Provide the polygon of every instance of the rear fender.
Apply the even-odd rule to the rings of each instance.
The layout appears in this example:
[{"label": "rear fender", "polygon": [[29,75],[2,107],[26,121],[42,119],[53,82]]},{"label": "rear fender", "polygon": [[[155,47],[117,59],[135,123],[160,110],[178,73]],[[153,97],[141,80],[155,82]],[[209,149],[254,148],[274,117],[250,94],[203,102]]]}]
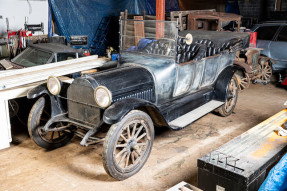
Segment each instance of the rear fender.
[{"label": "rear fender", "polygon": [[214,94],[212,99],[220,101],[225,102],[227,97],[227,93],[228,85],[232,77],[236,71],[240,70],[244,70],[245,69],[239,66],[233,65],[224,69],[219,75],[215,84]]},{"label": "rear fender", "polygon": [[168,126],[167,123],[157,107],[152,103],[142,99],[134,98],[129,98],[117,102],[113,104],[104,111],[103,118],[104,122],[111,125],[116,123],[122,120],[122,118],[128,114],[131,111],[135,109],[143,111],[147,113],[152,119],[154,124],[158,126]]}]

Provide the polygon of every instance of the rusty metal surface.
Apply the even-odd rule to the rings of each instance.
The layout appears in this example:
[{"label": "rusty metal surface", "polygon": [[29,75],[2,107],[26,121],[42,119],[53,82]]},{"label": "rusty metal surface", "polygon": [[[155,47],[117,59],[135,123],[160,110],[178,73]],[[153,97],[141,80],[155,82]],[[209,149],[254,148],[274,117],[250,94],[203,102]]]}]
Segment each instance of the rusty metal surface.
[{"label": "rusty metal surface", "polygon": [[238,23],[237,32],[239,32],[241,21],[242,16],[240,15],[230,13],[216,12],[207,12],[203,14],[199,12],[193,12],[195,13],[190,13],[188,16],[188,30],[198,30],[198,24],[201,23],[203,24],[203,30],[207,30],[211,27],[211,23],[207,22],[210,21],[215,20],[219,21],[217,23],[216,30],[218,31],[222,31],[222,22],[235,21]]},{"label": "rusty metal surface", "polygon": [[[273,62],[269,57],[261,56],[260,55],[260,49],[254,48],[249,48],[242,51],[241,50],[241,54],[237,53],[235,59],[234,64],[237,65],[241,66],[244,70],[244,74],[248,75],[248,79],[254,83],[261,83],[266,84],[270,82],[272,74],[271,66]],[[239,81],[244,81],[244,76],[237,74]],[[268,73],[268,78],[266,78],[266,73]],[[265,66],[269,65],[268,66],[268,67]]]}]

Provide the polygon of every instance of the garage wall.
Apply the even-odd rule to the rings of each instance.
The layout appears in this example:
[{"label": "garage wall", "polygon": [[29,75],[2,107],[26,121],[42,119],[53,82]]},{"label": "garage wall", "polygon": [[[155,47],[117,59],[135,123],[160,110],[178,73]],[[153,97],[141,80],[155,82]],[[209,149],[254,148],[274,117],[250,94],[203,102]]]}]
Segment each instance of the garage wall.
[{"label": "garage wall", "polygon": [[[250,1],[242,0],[238,0],[238,2],[240,9],[240,14],[245,17],[255,17],[259,19],[261,21],[267,20],[273,18],[270,18],[270,13],[275,10],[275,0],[248,0]],[[282,11],[287,11],[287,2],[286,0],[282,0]]]},{"label": "garage wall", "polygon": [[28,24],[40,24],[42,21],[44,24],[44,31],[46,35],[48,31],[48,0],[0,0],[0,37],[2,37],[7,34],[6,33],[7,29],[6,20],[6,16],[9,20],[10,31],[11,30],[18,30],[22,28],[23,30],[25,21],[25,16],[29,17],[28,18]]},{"label": "garage wall", "polygon": [[217,11],[224,12],[225,10],[225,0],[178,0],[180,8],[180,10],[193,10],[210,9],[216,9]]}]

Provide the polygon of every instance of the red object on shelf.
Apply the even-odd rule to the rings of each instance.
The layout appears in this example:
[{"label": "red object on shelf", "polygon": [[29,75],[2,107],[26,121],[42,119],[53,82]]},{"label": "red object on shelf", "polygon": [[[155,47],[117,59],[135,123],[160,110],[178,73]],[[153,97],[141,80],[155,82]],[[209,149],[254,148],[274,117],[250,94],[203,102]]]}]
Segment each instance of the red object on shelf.
[{"label": "red object on shelf", "polygon": [[25,31],[21,29],[17,31],[13,31],[7,30],[8,35],[8,39],[12,38],[10,37],[13,36],[18,35],[20,37],[25,37],[32,36],[32,32],[30,31]]},{"label": "red object on shelf", "polygon": [[258,32],[250,32],[250,40],[249,47],[255,48],[256,47],[257,33]]},{"label": "red object on shelf", "polygon": [[86,56],[90,56],[90,52],[84,52],[85,57]]}]

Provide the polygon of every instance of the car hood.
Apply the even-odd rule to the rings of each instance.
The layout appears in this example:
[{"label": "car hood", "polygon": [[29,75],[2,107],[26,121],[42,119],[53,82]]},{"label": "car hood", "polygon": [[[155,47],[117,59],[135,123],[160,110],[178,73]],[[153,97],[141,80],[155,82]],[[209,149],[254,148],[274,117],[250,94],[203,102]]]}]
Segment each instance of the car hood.
[{"label": "car hood", "polygon": [[[83,77],[77,78],[75,79],[69,88],[68,93],[68,99],[73,97],[73,100],[78,99],[72,95],[84,95],[91,94],[87,92],[92,92],[92,88],[94,90],[99,86],[104,86],[108,88],[112,95],[113,102],[132,97],[137,98],[144,99],[148,101],[154,102],[155,100],[154,82],[151,73],[143,67],[131,66],[126,66],[120,67],[96,73],[92,75],[87,75]],[[81,89],[81,92],[77,92]],[[86,88],[82,87],[85,86]]]}]

